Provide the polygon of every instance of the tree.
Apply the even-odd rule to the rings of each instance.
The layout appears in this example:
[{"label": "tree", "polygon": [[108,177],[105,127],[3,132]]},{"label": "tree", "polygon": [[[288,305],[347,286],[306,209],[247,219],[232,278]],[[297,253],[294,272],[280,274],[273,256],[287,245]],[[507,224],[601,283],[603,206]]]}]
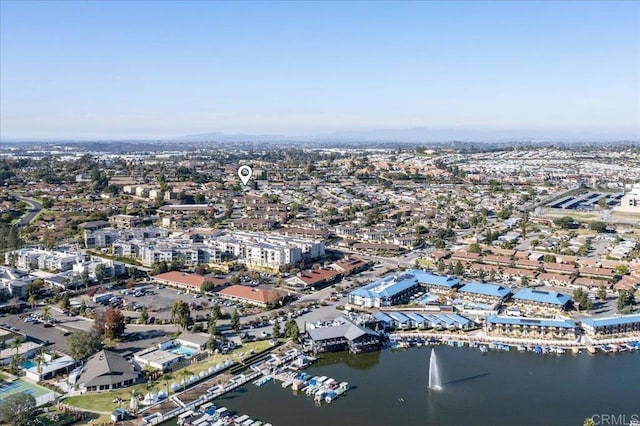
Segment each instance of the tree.
[{"label": "tree", "polygon": [[211,309],[210,316],[213,320],[217,320],[221,318],[222,314],[220,306],[217,303],[213,305]]},{"label": "tree", "polygon": [[31,307],[31,311],[33,312],[37,304],[37,300],[36,299],[35,294],[31,293],[28,298],[28,302]]},{"label": "tree", "polygon": [[87,307],[86,300],[83,299],[82,301],[79,309],[81,314],[84,315],[86,312]]},{"label": "tree", "polygon": [[618,265],[615,269],[616,274],[621,275],[625,275],[629,273],[629,268],[628,266],[623,264],[624,265]]},{"label": "tree", "polygon": [[237,309],[234,309],[231,315],[230,322],[231,328],[236,331],[239,329],[240,321],[240,317]]},{"label": "tree", "polygon": [[84,360],[99,350],[102,346],[100,338],[98,335],[92,332],[80,331],[75,331],[69,337],[67,343],[67,347],[70,355],[77,360]]},{"label": "tree", "polygon": [[460,276],[463,274],[464,270],[463,266],[461,262],[462,261],[457,261],[457,262],[454,267],[453,271],[454,275],[459,276]]},{"label": "tree", "polygon": [[101,263],[102,264],[97,265],[95,269],[95,273],[96,279],[99,284],[103,283],[103,282],[106,277],[106,269],[105,265]]},{"label": "tree", "polygon": [[39,375],[43,374],[42,373],[42,364],[44,363],[45,359],[42,350],[39,350],[38,353],[35,358],[35,361],[37,365],[37,370]]},{"label": "tree", "polygon": [[120,310],[112,307],[108,307],[105,311],[104,315],[105,323],[105,337],[112,339],[117,339],[125,332],[126,324],[124,316]]},{"label": "tree", "polygon": [[289,319],[285,325],[285,336],[293,341],[297,340],[300,334],[300,331],[296,321],[292,319]]},{"label": "tree", "polygon": [[178,325],[182,330],[186,329],[189,323],[190,317],[190,311],[189,307],[187,303],[183,301],[177,301],[172,304],[171,311],[171,322]]},{"label": "tree", "polygon": [[0,412],[7,423],[13,426],[26,426],[31,424],[36,408],[36,400],[31,394],[21,393],[16,393],[6,397],[0,405]]},{"label": "tree", "polygon": [[607,226],[604,222],[598,221],[594,221],[589,224],[590,229],[599,233],[605,232],[607,228]]},{"label": "tree", "polygon": [[468,251],[472,253],[479,253],[481,252],[481,248],[479,244],[477,243],[473,243],[469,245]]},{"label": "tree", "polygon": [[48,321],[50,318],[50,311],[51,309],[49,305],[44,305],[41,311],[42,313],[42,317],[44,321]]},{"label": "tree", "polygon": [[577,288],[579,289],[574,290],[573,295],[574,302],[578,305],[578,310],[588,310],[592,308],[592,303],[590,299],[589,301],[588,294],[581,288]]},{"label": "tree", "polygon": [[598,297],[601,301],[605,301],[606,299],[607,294],[605,289],[603,288],[599,288],[597,293]]},{"label": "tree", "polygon": [[85,268],[81,273],[81,281],[85,287],[85,288],[87,291],[91,280],[90,279],[89,273],[87,269]]},{"label": "tree", "polygon": [[620,290],[617,301],[617,308],[620,312],[624,311],[627,306],[632,306],[635,302],[634,292],[631,290]]},{"label": "tree", "polygon": [[142,309],[140,316],[140,318],[143,324],[147,324],[147,323],[149,319],[149,316],[146,305]]},{"label": "tree", "polygon": [[555,263],[556,261],[556,256],[552,254],[545,254],[543,257],[543,261],[546,262]]},{"label": "tree", "polygon": [[70,309],[70,301],[69,296],[68,294],[64,294],[59,304],[60,308],[66,310]]},{"label": "tree", "polygon": [[211,318],[209,321],[208,326],[208,333],[212,336],[214,336],[218,334],[217,323],[215,319]]},{"label": "tree", "polygon": [[200,292],[203,294],[207,292],[211,291],[215,288],[215,284],[213,282],[209,281],[205,281],[201,284],[200,288]]},{"label": "tree", "polygon": [[562,216],[564,217],[556,218],[552,221],[555,225],[563,229],[568,229],[574,225],[574,219],[570,216]]},{"label": "tree", "polygon": [[95,334],[101,338],[104,337],[106,325],[105,327],[105,315],[104,311],[98,311],[94,313],[92,329]]},{"label": "tree", "polygon": [[273,338],[277,338],[279,337],[281,333],[280,324],[278,320],[276,319],[274,319],[274,323],[272,329],[272,334]]}]

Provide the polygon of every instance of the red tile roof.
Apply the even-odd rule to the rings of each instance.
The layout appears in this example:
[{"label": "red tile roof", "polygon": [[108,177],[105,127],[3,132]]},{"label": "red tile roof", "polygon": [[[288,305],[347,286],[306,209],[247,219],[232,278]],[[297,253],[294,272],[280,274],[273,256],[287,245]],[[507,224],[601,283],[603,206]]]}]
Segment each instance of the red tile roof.
[{"label": "red tile roof", "polygon": [[275,290],[268,290],[239,285],[233,285],[220,291],[219,294],[264,304],[273,304],[284,297],[284,294]]},{"label": "red tile roof", "polygon": [[164,273],[154,276],[155,279],[164,281],[178,285],[183,285],[193,287],[199,289],[204,282],[211,282],[216,286],[225,284],[227,280],[218,278],[190,273],[177,271],[169,271],[171,272]]}]

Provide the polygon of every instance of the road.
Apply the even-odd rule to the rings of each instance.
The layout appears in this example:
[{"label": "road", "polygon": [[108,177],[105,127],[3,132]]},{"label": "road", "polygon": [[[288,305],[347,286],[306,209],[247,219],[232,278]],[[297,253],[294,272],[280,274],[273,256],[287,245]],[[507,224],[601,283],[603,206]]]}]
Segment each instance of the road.
[{"label": "road", "polygon": [[31,206],[31,210],[21,218],[19,219],[18,224],[20,226],[24,226],[30,223],[38,216],[42,209],[42,204],[36,200],[28,198],[15,194],[14,195],[17,199],[26,203]]}]

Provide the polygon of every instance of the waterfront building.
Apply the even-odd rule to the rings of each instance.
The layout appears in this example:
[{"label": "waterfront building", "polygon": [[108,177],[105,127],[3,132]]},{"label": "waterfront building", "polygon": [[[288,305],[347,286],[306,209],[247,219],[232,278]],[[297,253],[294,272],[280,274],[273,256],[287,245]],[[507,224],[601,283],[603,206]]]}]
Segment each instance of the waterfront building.
[{"label": "waterfront building", "polygon": [[139,365],[132,361],[128,361],[121,355],[111,351],[105,350],[101,350],[88,359],[80,371],[75,381],[81,390],[92,392],[117,389],[130,386],[138,382],[143,377]]},{"label": "waterfront building", "polygon": [[528,318],[505,316],[497,316],[491,315],[486,318],[485,331],[489,334],[493,334],[517,337],[533,337],[556,338],[563,338],[572,339],[576,337],[577,329],[577,325],[574,321],[568,320],[563,320],[536,318]]},{"label": "waterfront building", "polygon": [[572,300],[570,296],[552,291],[545,291],[528,288],[526,288],[519,291],[514,295],[512,297],[514,307],[526,309],[528,308],[537,307],[547,309],[565,310],[569,308],[572,302]]},{"label": "waterfront building", "polygon": [[636,314],[632,315],[626,315],[614,317],[598,318],[591,318],[581,320],[582,327],[586,334],[593,336],[619,334],[636,332],[640,331],[640,314]]},{"label": "waterfront building", "polygon": [[389,276],[373,282],[355,290],[348,294],[348,303],[352,305],[359,306],[366,308],[389,306],[398,304],[408,300],[410,296],[419,291],[420,285],[416,276],[408,273],[397,276]]},{"label": "waterfront building", "polygon": [[494,304],[499,303],[508,299],[512,293],[511,289],[500,285],[472,282],[464,285],[458,289],[458,296],[463,299],[481,303]]},{"label": "waterfront building", "polygon": [[306,334],[307,339],[315,353],[326,352],[349,351],[355,353],[369,352],[381,349],[381,338],[379,334],[368,328],[360,326],[345,318],[338,318],[330,322],[322,324],[318,326],[313,325],[309,325]]}]

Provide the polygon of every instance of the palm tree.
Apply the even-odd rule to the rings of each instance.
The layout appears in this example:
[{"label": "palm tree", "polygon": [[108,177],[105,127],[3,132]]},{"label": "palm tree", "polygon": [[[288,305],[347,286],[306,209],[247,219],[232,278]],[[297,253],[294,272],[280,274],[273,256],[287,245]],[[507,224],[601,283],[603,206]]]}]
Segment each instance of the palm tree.
[{"label": "palm tree", "polygon": [[50,309],[51,309],[49,305],[45,305],[42,309],[42,317],[44,321],[48,321],[50,318]]},{"label": "palm tree", "polygon": [[193,373],[187,369],[185,369],[180,372],[180,373],[183,377],[183,382],[184,380],[183,387],[183,392],[186,387],[186,379],[192,375],[193,375]]},{"label": "palm tree", "polygon": [[31,307],[32,312],[33,312],[37,303],[37,301],[35,295],[36,294],[31,293],[28,298],[28,302]]},{"label": "palm tree", "polygon": [[11,343],[11,348],[15,350],[15,354],[12,359],[11,363],[11,367],[14,372],[18,372],[18,367],[22,364],[23,360],[22,354],[19,354],[19,350],[22,345],[25,341],[22,336],[16,336]]},{"label": "palm tree", "polygon": [[42,350],[40,350],[35,358],[35,362],[37,363],[37,367],[38,375],[40,376],[42,373],[42,364],[44,363],[45,359]]}]

